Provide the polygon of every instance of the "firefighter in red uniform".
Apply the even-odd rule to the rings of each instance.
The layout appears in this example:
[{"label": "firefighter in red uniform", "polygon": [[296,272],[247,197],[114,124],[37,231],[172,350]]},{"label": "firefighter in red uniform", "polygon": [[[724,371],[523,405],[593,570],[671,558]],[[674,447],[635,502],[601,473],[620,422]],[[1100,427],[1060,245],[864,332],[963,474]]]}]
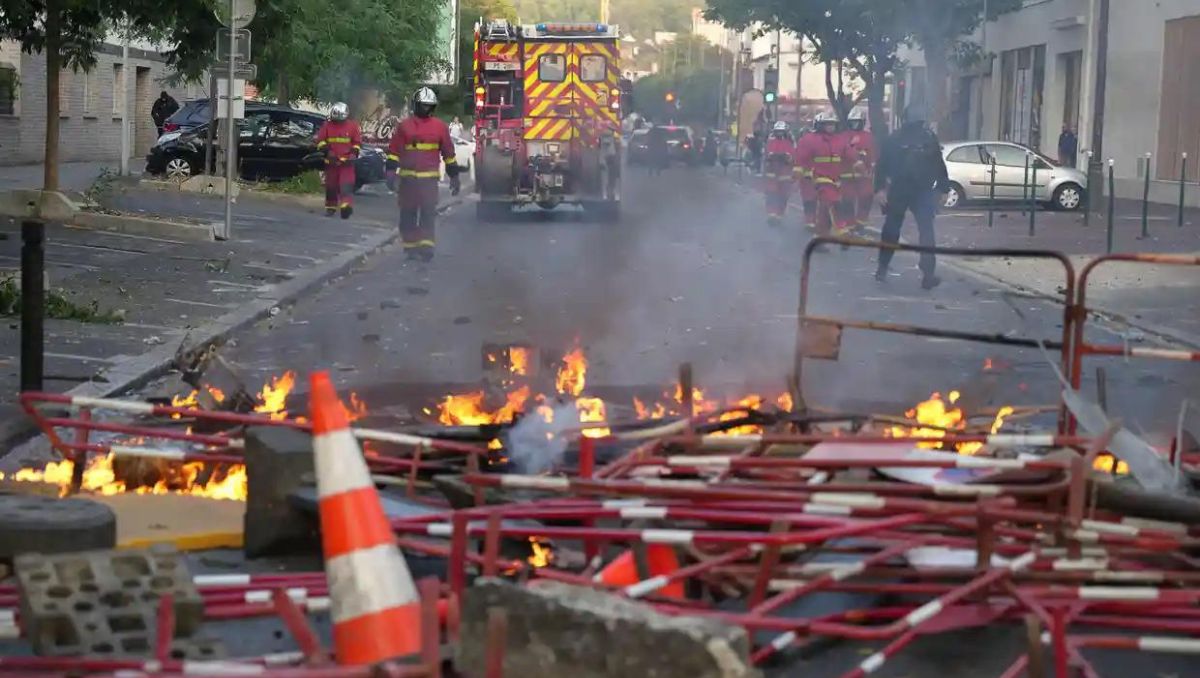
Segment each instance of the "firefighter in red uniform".
[{"label": "firefighter in red uniform", "polygon": [[766,210],[769,224],[778,225],[782,220],[787,209],[789,198],[795,182],[793,167],[795,148],[788,124],[784,121],[777,121],[767,142],[763,176]]},{"label": "firefighter in red uniform", "polygon": [[360,127],[356,121],[348,119],[348,109],[346,103],[338,102],[332,106],[328,120],[321,127],[317,136],[317,149],[325,153],[324,178],[326,197],[325,204],[326,216],[332,216],[340,210],[342,219],[348,219],[352,213],[352,202],[355,183],[355,160],[361,152],[362,138]]},{"label": "firefighter in red uniform", "polygon": [[813,132],[802,129],[796,143],[793,164],[795,178],[800,190],[805,226],[810,230],[815,230],[817,209],[816,204],[817,192],[813,180],[811,169],[800,162],[800,156],[802,145],[806,143],[805,138]]},{"label": "firefighter in red uniform", "polygon": [[874,196],[874,168],[877,158],[877,153],[873,133],[866,131],[867,118],[865,109],[857,106],[849,115],[845,134],[847,150],[847,163],[851,166],[844,176],[843,191],[845,198],[843,208],[851,223],[852,228],[863,228],[868,225]]},{"label": "firefighter in red uniform", "polygon": [[422,87],[415,93],[412,103],[413,115],[401,121],[397,126],[389,145],[387,160],[389,172],[395,171],[399,177],[400,231],[408,259],[428,261],[434,257],[436,215],[441,162],[445,163],[452,194],[457,195],[461,189],[454,149],[447,124],[432,116],[438,102],[435,93],[429,87]]},{"label": "firefighter in red uniform", "polygon": [[821,112],[814,120],[814,132],[803,137],[797,149],[797,166],[802,167],[811,178],[816,194],[816,230],[819,235],[841,234],[844,229],[844,219],[839,217],[841,196],[841,176],[845,169],[844,152],[844,138],[838,132],[838,120],[831,112]]}]

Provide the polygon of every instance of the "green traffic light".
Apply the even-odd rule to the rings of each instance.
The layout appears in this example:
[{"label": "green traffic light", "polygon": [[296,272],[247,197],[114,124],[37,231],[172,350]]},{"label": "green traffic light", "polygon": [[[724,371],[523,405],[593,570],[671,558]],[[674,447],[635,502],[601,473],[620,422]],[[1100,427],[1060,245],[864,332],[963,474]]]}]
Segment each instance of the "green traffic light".
[{"label": "green traffic light", "polygon": [[774,103],[776,99],[776,94],[772,92],[768,92],[765,96],[765,101],[768,103]]}]

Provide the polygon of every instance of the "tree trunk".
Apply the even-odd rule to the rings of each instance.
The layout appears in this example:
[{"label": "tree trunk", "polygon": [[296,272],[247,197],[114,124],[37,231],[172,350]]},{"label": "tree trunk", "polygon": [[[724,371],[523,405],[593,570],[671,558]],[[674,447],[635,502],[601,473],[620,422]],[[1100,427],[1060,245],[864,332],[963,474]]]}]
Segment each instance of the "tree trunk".
[{"label": "tree trunk", "polygon": [[838,93],[833,82],[833,61],[827,58],[824,62],[825,68],[825,81],[827,92],[827,97],[831,105],[836,107],[836,102],[838,98]]},{"label": "tree trunk", "polygon": [[931,38],[922,43],[926,64],[926,90],[928,94],[928,103],[929,121],[935,132],[944,121],[947,113],[947,90],[948,64],[945,41],[937,38]]},{"label": "tree trunk", "polygon": [[282,72],[278,75],[276,84],[277,94],[276,96],[278,104],[286,106],[290,104],[290,93],[288,87],[287,73]]},{"label": "tree trunk", "polygon": [[888,133],[888,125],[884,111],[885,81],[886,73],[880,73],[878,68],[872,66],[872,76],[866,81],[866,87],[868,110],[868,117],[872,132],[878,142],[882,142]]},{"label": "tree trunk", "polygon": [[59,150],[60,104],[59,95],[61,60],[60,9],[58,0],[46,0],[44,25],[46,37],[44,50],[46,65],[46,110],[44,156],[44,170],[43,191],[57,191],[59,187]]}]

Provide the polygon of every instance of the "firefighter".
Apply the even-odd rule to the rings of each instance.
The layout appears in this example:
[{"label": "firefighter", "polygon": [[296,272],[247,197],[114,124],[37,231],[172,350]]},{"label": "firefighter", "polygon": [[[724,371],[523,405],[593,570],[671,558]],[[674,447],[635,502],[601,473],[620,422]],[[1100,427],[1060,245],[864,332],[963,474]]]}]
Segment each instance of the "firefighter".
[{"label": "firefighter", "polygon": [[353,212],[352,202],[355,185],[355,161],[361,152],[362,138],[360,127],[356,121],[348,119],[348,108],[345,103],[337,102],[331,107],[329,118],[321,127],[317,136],[317,149],[325,154],[324,179],[326,196],[325,203],[326,216],[332,217],[340,210],[342,219],[348,219]]},{"label": "firefighter", "polygon": [[844,133],[847,153],[846,161],[849,166],[843,177],[843,193],[845,197],[843,210],[850,227],[860,229],[869,225],[869,219],[874,197],[874,171],[877,155],[873,134],[866,130],[867,117],[866,112],[862,107],[857,107],[851,111],[847,121],[847,129]]},{"label": "firefighter", "polygon": [[789,198],[795,182],[793,167],[795,155],[795,147],[788,122],[778,121],[774,125],[766,146],[763,180],[768,224],[777,225],[781,222],[786,211]]},{"label": "firefighter", "polygon": [[807,143],[804,139],[812,133],[807,130],[801,130],[796,142],[796,154],[793,161],[795,179],[799,187],[804,217],[805,227],[811,231],[816,231],[816,214],[817,210],[816,203],[817,193],[810,168],[800,162],[800,154],[803,144]]},{"label": "firefighter", "polygon": [[387,158],[388,171],[399,175],[398,189],[400,213],[399,226],[407,259],[428,261],[433,259],[440,173],[440,164],[444,161],[452,195],[457,195],[460,190],[459,168],[456,162],[455,151],[447,124],[432,116],[438,102],[435,93],[428,87],[421,87],[413,96],[412,105],[413,115],[403,120],[397,125],[389,146]]},{"label": "firefighter", "polygon": [[797,151],[797,165],[803,167],[812,180],[815,196],[815,225],[818,235],[842,235],[845,229],[844,219],[840,217],[841,179],[845,167],[844,152],[844,137],[838,132],[838,120],[832,112],[821,112],[814,120],[814,133],[808,134],[802,138]]}]

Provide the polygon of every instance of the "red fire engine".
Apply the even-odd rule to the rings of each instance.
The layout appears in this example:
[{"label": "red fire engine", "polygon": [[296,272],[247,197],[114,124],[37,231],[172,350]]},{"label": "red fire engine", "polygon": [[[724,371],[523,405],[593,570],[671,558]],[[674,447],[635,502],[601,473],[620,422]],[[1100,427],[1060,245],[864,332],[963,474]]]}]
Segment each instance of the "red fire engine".
[{"label": "red fire engine", "polygon": [[607,220],[619,217],[621,150],[621,114],[618,27],[597,23],[542,23],[517,27],[499,20],[475,27],[474,77],[476,190],[480,193],[479,218],[491,219],[519,205],[534,204],[549,210],[563,203],[575,203]]}]

